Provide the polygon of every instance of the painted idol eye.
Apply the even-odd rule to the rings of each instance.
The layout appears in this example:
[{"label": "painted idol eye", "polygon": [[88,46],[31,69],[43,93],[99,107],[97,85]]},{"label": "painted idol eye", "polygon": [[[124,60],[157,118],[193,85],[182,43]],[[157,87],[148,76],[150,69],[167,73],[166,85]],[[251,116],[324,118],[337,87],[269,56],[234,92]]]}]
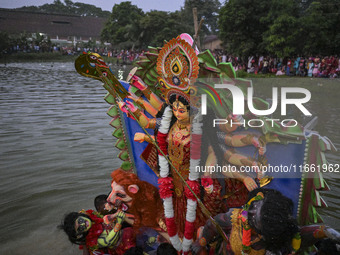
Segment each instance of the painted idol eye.
[{"label": "painted idol eye", "polygon": [[127,196],[121,193],[117,193],[116,195],[121,198],[125,198]]},{"label": "painted idol eye", "polygon": [[78,219],[77,217],[76,224],[76,229],[75,229],[77,234],[80,234],[84,232],[88,229],[88,227],[86,223],[87,222],[85,218],[83,217],[79,217]]},{"label": "painted idol eye", "polygon": [[85,225],[80,225],[77,229],[76,233],[77,231],[77,233],[81,233],[85,231],[86,227]]},{"label": "painted idol eye", "polygon": [[83,218],[78,218],[77,222],[78,220],[78,224],[80,224],[80,225],[86,222],[85,221]]}]

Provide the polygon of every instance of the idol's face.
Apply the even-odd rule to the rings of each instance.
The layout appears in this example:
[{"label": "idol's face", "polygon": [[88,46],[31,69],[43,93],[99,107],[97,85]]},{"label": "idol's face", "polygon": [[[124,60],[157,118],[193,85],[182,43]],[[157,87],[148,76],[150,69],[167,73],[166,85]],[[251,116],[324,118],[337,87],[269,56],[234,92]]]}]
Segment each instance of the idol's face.
[{"label": "idol's face", "polygon": [[251,227],[253,227],[257,233],[261,234],[262,225],[261,220],[261,211],[263,204],[263,200],[258,200],[260,201],[256,201],[252,202],[250,209],[248,211],[248,221]]},{"label": "idol's face", "polygon": [[128,210],[128,206],[129,208],[132,204],[132,197],[131,197],[126,193],[125,188],[121,185],[113,181],[111,185],[112,190],[111,192],[108,196],[107,201],[109,205],[109,208],[114,208],[121,209],[124,211]]},{"label": "idol's face", "polygon": [[173,113],[177,119],[178,120],[182,122],[187,121],[189,121],[189,111],[188,111],[186,106],[181,102],[179,101],[175,101],[173,104]]},{"label": "idol's face", "polygon": [[80,216],[76,219],[75,224],[75,230],[78,236],[86,232],[91,228],[92,224],[91,220],[85,217],[81,216]]}]

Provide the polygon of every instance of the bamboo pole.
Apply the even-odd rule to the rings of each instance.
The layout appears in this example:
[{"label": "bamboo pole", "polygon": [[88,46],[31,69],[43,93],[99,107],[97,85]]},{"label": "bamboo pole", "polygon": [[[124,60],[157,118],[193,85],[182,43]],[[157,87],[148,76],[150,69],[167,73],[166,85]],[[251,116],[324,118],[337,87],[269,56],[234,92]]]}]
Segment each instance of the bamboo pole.
[{"label": "bamboo pole", "polygon": [[193,10],[194,28],[195,33],[194,37],[194,41],[198,48],[200,49],[200,42],[198,33],[199,31],[198,16],[197,12],[197,8],[195,7],[191,10]]}]

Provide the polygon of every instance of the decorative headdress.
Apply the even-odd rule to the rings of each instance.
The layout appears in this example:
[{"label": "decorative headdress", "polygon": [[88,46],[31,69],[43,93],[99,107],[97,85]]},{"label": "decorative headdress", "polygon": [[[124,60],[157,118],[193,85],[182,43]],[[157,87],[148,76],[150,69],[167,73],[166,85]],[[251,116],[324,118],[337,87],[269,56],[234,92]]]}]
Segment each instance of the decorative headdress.
[{"label": "decorative headdress", "polygon": [[171,95],[176,94],[185,98],[191,105],[195,105],[197,102],[190,102],[190,95],[196,94],[195,89],[193,85],[198,76],[199,68],[198,58],[195,51],[190,44],[179,37],[173,39],[166,43],[159,53],[157,61],[157,72],[159,76],[158,79],[159,84],[164,90],[164,98],[169,105],[169,99]]}]

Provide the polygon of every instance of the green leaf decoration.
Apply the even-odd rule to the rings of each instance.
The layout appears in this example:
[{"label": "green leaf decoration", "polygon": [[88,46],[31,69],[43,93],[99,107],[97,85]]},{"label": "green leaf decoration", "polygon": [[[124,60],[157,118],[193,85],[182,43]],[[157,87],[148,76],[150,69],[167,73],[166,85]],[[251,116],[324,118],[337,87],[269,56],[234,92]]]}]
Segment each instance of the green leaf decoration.
[{"label": "green leaf decoration", "polygon": [[128,161],[124,161],[121,165],[121,167],[120,168],[126,171],[130,171],[132,168],[132,164]]},{"label": "green leaf decoration", "polygon": [[198,53],[198,57],[199,63],[203,63],[206,67],[213,69],[216,69],[217,62],[216,61],[212,54],[209,50],[207,50],[203,52],[199,54]]},{"label": "green leaf decoration", "polygon": [[150,53],[153,53],[158,54],[160,49],[160,48],[149,46],[148,49]]},{"label": "green leaf decoration", "polygon": [[121,150],[125,149],[126,148],[126,144],[124,140],[122,139],[118,139],[115,145],[115,147]]},{"label": "green leaf decoration", "polygon": [[122,138],[123,136],[123,132],[122,128],[117,128],[113,133],[112,135],[117,138]]},{"label": "green leaf decoration", "polygon": [[222,75],[225,75],[230,78],[236,78],[236,73],[233,68],[231,63],[229,62],[227,63],[221,63],[217,65],[217,67],[220,71]]},{"label": "green leaf decoration", "polygon": [[153,84],[157,82],[157,78],[156,78],[149,73],[146,73],[146,78]]},{"label": "green leaf decoration", "polygon": [[120,159],[124,161],[129,160],[129,156],[128,151],[124,150],[125,151],[121,151],[118,156]]},{"label": "green leaf decoration", "polygon": [[110,123],[111,126],[117,128],[121,127],[121,123],[119,117],[119,115],[115,116],[117,117],[114,117]]},{"label": "green leaf decoration", "polygon": [[157,69],[150,69],[149,72],[150,70],[150,75],[152,75],[157,81],[158,74],[156,70]]},{"label": "green leaf decoration", "polygon": [[[138,60],[137,65],[139,65],[142,69],[143,67],[143,69],[148,67],[150,65],[150,61],[148,59],[144,59],[139,61]],[[137,75],[139,74],[137,73],[136,73]]]},{"label": "green leaf decoration", "polygon": [[158,53],[147,53],[146,55],[149,60],[153,62],[157,61],[158,55]]},{"label": "green leaf decoration", "polygon": [[115,100],[114,96],[109,93],[108,92],[104,98],[105,101],[109,104],[115,104],[116,101]]},{"label": "green leaf decoration", "polygon": [[118,107],[114,105],[112,106],[108,109],[107,114],[111,117],[116,117],[118,114],[119,116]]}]

